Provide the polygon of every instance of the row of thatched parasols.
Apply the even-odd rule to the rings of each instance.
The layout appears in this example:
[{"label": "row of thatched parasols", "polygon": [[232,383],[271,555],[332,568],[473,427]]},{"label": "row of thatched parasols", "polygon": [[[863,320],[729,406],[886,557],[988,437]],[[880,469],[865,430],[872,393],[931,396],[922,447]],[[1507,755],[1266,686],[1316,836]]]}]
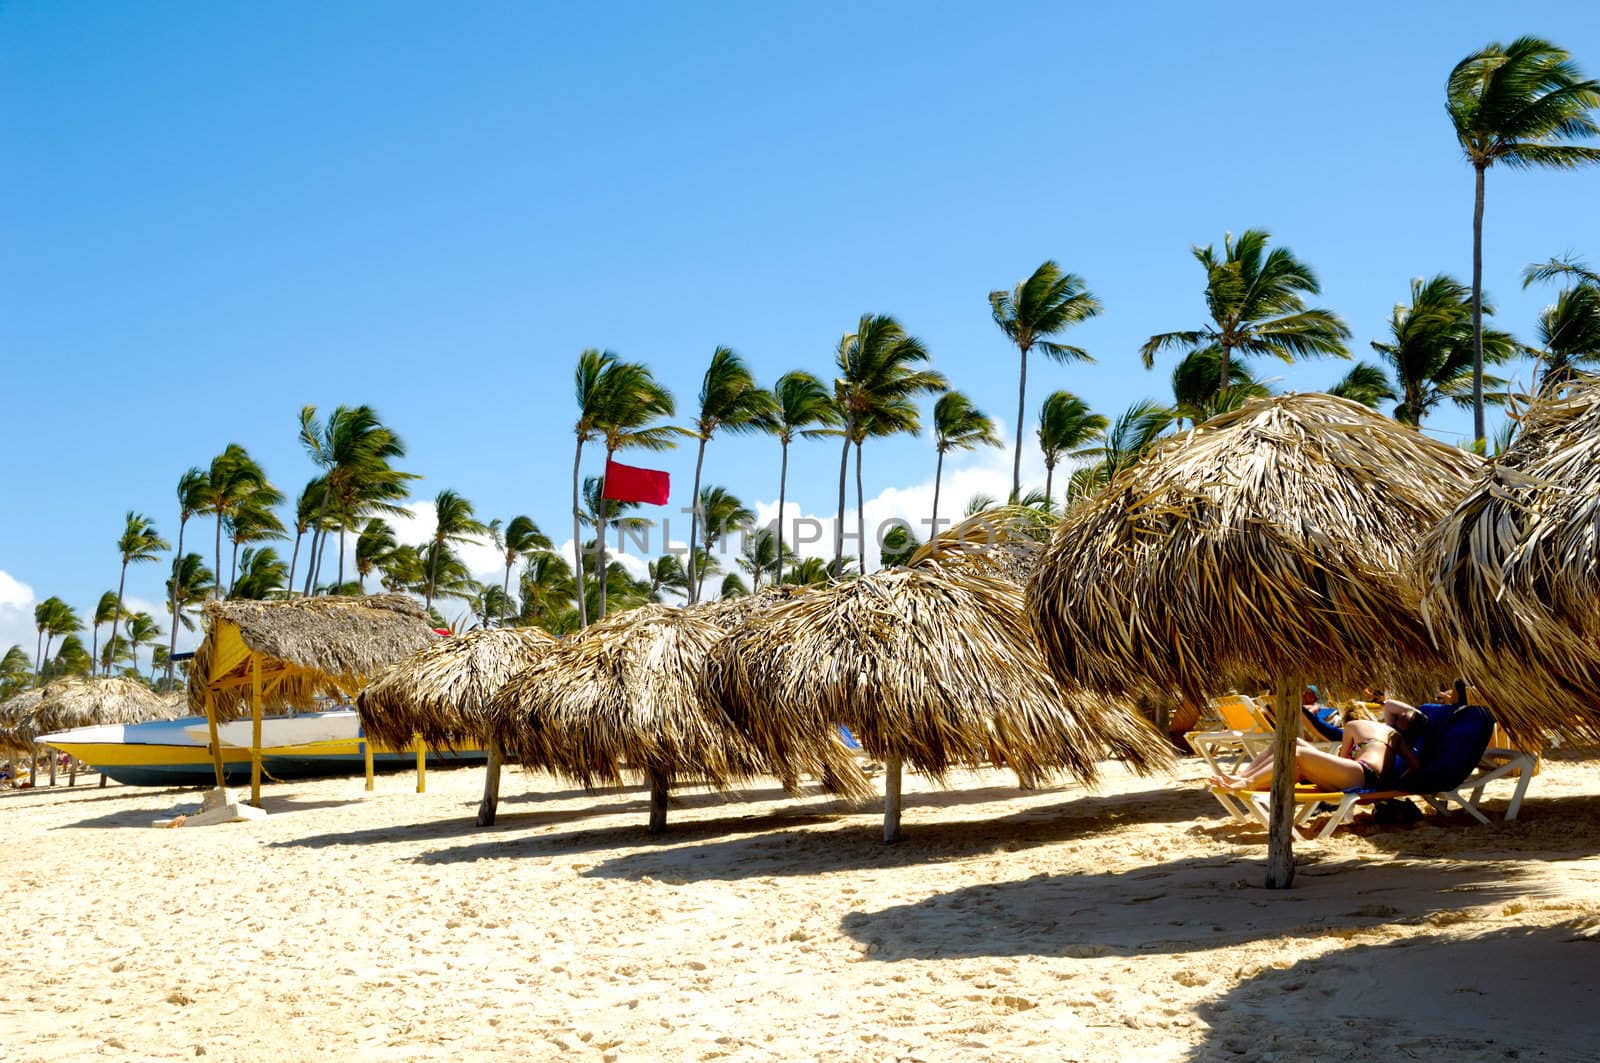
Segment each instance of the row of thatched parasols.
[{"label": "row of thatched parasols", "polygon": [[[21,692],[0,705],[0,754],[30,761],[30,777],[35,776],[37,739],[40,735],[73,728],[114,724],[130,724],[177,718],[183,714],[182,699],[159,696],[142,683],[122,677],[66,677],[37,688]],[[55,763],[51,759],[51,780],[53,784]],[[72,771],[75,780],[77,764],[73,762]]]},{"label": "row of thatched parasols", "polygon": [[[1536,407],[1515,447],[1491,465],[1350,402],[1318,394],[1256,401],[1167,442],[1061,523],[1030,577],[1025,604],[1013,582],[1017,552],[949,548],[931,569],[882,572],[851,583],[750,604],[721,632],[713,610],[640,610],[556,645],[540,644],[481,685],[470,706],[445,699],[407,709],[407,691],[426,686],[425,674],[374,685],[363,705],[369,728],[481,734],[515,759],[592,785],[619,781],[626,767],[651,780],[658,827],[666,788],[685,775],[722,785],[766,771],[790,780],[808,772],[844,794],[863,793],[864,781],[833,739],[835,724],[848,724],[873,757],[940,776],[953,764],[1003,763],[1027,782],[1057,771],[1088,781],[1100,756],[1120,755],[1142,769],[1164,758],[1127,708],[1129,698],[1152,692],[1200,700],[1239,676],[1270,677],[1291,702],[1308,676],[1338,685],[1420,692],[1454,671],[1468,671],[1515,734],[1538,741],[1547,731],[1590,740],[1600,733],[1600,616],[1595,606],[1600,557],[1600,390],[1587,383]],[[1292,866],[1287,814],[1274,824],[1269,884],[1288,885]],[[1278,735],[1287,755],[1295,739],[1292,713]],[[1284,812],[1291,777],[1275,781]],[[894,772],[885,832],[893,836]]]}]

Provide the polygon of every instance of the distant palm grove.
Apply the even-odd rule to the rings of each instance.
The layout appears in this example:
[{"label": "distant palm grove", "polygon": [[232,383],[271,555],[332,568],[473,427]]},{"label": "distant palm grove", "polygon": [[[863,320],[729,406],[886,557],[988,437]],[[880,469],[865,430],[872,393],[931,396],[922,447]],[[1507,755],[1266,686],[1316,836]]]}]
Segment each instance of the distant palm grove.
[{"label": "distant palm grove", "polygon": [[[12,646],[0,661],[0,699],[57,676],[118,673],[169,687],[183,678],[174,661],[179,626],[193,631],[206,600],[388,592],[419,596],[444,628],[446,601],[459,626],[535,625],[562,634],[641,603],[737,596],[776,582],[810,584],[863,572],[865,443],[897,434],[919,435],[931,415],[932,512],[901,515],[918,527],[937,527],[998,503],[982,496],[952,506],[940,497],[947,453],[1004,445],[993,421],[936,368],[929,347],[892,315],[868,313],[846,327],[827,367],[795,368],[764,388],[734,347],[714,346],[692,409],[681,415],[674,394],[646,365],[609,350],[586,349],[576,357],[571,492],[572,539],[582,546],[570,560],[526,514],[481,515],[470,500],[447,487],[432,498],[433,527],[421,542],[400,543],[391,520],[411,513],[406,443],[372,406],[304,407],[294,424],[310,473],[291,497],[238,442],[178,475],[170,508],[159,515],[129,511],[106,532],[106,591],[84,611],[53,595],[36,604],[36,646]],[[1580,258],[1558,257],[1526,266],[1523,285],[1551,285],[1553,300],[1533,321],[1489,325],[1495,309],[1481,288],[1487,173],[1496,166],[1571,169],[1596,163],[1600,82],[1585,78],[1566,52],[1548,41],[1525,37],[1469,54],[1446,78],[1446,110],[1473,176],[1473,259],[1467,279],[1423,265],[1416,279],[1396,285],[1396,305],[1368,359],[1356,361],[1326,389],[1420,428],[1444,402],[1472,409],[1476,448],[1491,454],[1509,442],[1528,403],[1594,371],[1600,359],[1600,276]],[[1247,228],[1195,247],[1195,314],[1116,356],[1168,374],[1169,396],[1103,414],[1070,390],[1052,389],[1029,407],[1029,354],[1064,368],[1096,356],[1071,342],[1073,326],[1107,311],[1085,277],[1046,260],[1019,281],[987,293],[991,319],[1017,352],[1017,416],[1009,503],[1056,515],[1095,492],[1162,438],[1273,391],[1260,360],[1350,359],[1351,327],[1333,310],[1315,304],[1322,291],[1315,271],[1272,233]],[[798,557],[781,521],[756,530],[753,509],[715,481],[718,455],[730,436],[770,436],[779,512],[787,498],[790,447],[832,444],[840,453],[835,519],[829,557]],[[638,578],[607,554],[607,534],[625,535],[642,521],[636,504],[608,499],[595,465],[630,451],[661,451],[681,445],[696,448],[690,549],[651,560]],[[125,607],[128,568],[166,565],[164,618]],[[1043,485],[1022,483],[1023,426],[1030,407],[1046,474]],[[504,566],[486,581],[476,579],[460,553],[467,543],[491,544]],[[1534,378],[1522,393],[1489,371],[1519,356],[1535,360]],[[883,542],[882,563],[901,563],[919,544],[915,534],[899,527]],[[1508,412],[1500,438],[1485,439],[1486,406]],[[733,558],[725,551],[732,530],[742,530]],[[855,535],[847,534],[852,480]]]}]

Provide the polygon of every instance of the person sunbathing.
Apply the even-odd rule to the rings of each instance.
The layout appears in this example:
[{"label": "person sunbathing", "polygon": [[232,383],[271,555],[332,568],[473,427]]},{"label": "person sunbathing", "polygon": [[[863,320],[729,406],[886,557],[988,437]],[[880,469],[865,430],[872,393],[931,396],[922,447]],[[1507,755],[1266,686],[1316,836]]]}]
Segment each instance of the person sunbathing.
[{"label": "person sunbathing", "polygon": [[[1385,722],[1366,720],[1347,720],[1338,753],[1329,753],[1297,737],[1294,765],[1297,780],[1328,790],[1373,789],[1392,788],[1419,764],[1406,735],[1425,725],[1425,717],[1412,706],[1393,701],[1385,703]],[[1213,786],[1233,790],[1266,789],[1270,782],[1275,750],[1268,748],[1236,775],[1220,774],[1210,778]]]}]

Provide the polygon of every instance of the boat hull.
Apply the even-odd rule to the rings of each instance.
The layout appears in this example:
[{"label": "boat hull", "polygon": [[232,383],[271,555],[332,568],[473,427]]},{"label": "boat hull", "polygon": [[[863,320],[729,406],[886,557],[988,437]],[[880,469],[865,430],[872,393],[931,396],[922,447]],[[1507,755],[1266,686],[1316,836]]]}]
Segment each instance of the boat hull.
[{"label": "boat hull", "polygon": [[[215,785],[215,767],[208,746],[196,738],[194,732],[206,728],[203,716],[130,726],[92,727],[42,736],[40,742],[74,757],[124,785],[170,787]],[[263,778],[268,781],[364,775],[366,740],[358,736],[263,747],[261,757]],[[251,774],[250,749],[224,744],[221,751],[227,784],[248,783]],[[431,768],[483,764],[487,758],[484,750],[468,748],[457,751],[429,751],[426,765]],[[392,771],[415,767],[415,753],[374,745],[373,757],[374,771]],[[304,729],[276,726],[264,729],[264,734],[301,736]],[[338,733],[323,728],[315,734]]]}]

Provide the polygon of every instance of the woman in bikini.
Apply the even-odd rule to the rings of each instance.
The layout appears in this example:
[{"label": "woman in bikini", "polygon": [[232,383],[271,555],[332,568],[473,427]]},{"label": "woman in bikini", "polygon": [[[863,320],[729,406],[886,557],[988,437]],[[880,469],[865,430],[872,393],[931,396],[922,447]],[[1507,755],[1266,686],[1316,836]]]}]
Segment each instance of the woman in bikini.
[{"label": "woman in bikini", "polygon": [[[1296,740],[1295,763],[1296,778],[1327,790],[1372,789],[1391,788],[1419,764],[1406,737],[1425,725],[1425,717],[1413,707],[1402,702],[1388,701],[1384,707],[1385,722],[1366,720],[1350,720],[1346,722],[1342,741],[1337,754],[1319,749],[1301,737]],[[1212,785],[1229,789],[1265,789],[1270,783],[1274,749],[1268,748],[1237,775],[1222,774],[1211,778]]]}]

